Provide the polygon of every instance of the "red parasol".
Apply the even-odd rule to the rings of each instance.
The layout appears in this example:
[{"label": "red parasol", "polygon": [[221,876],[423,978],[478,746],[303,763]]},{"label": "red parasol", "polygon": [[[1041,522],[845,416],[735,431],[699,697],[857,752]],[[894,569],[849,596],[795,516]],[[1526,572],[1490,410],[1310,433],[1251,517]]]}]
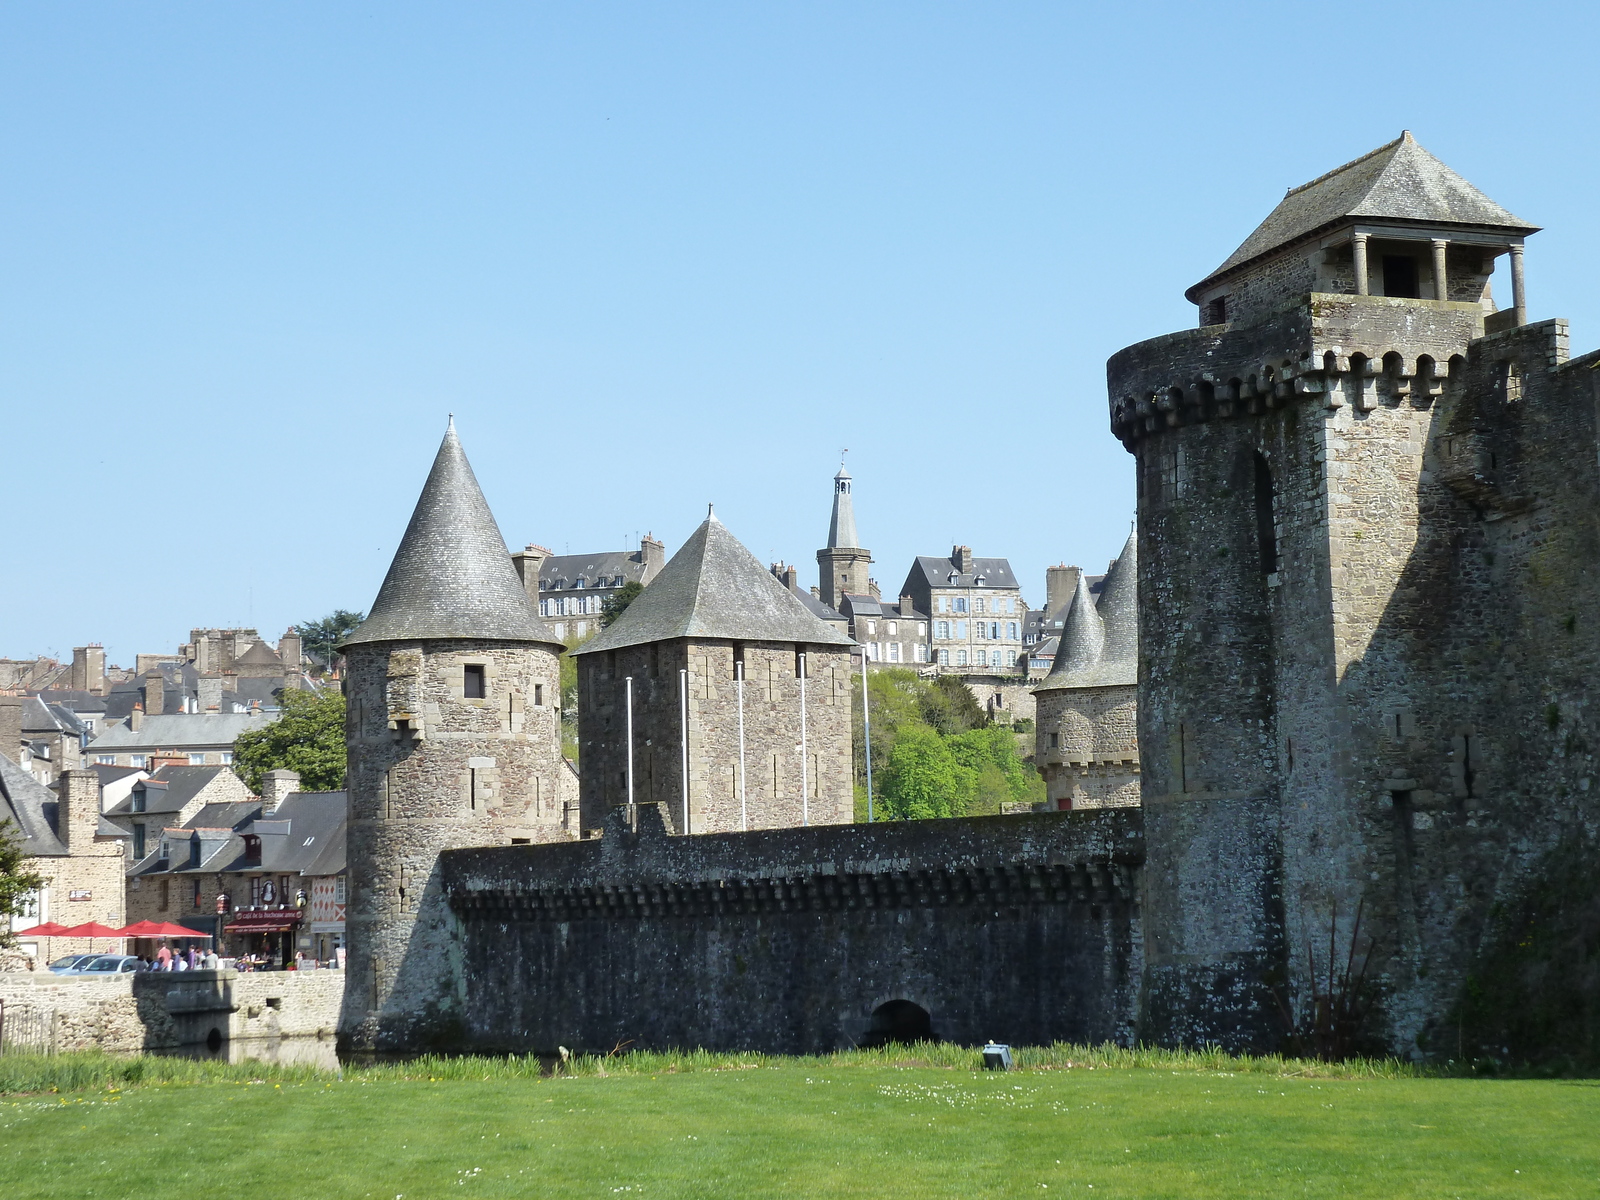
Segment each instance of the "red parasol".
[{"label": "red parasol", "polygon": [[55,937],[64,935],[68,928],[55,922],[46,922],[18,932],[22,935],[29,936]]},{"label": "red parasol", "polygon": [[123,936],[122,931],[108,927],[98,922],[92,921],[64,929],[56,936],[70,937],[107,938],[119,938]]},{"label": "red parasol", "polygon": [[115,932],[115,936],[138,938],[179,937],[211,939],[210,935],[172,923],[145,920],[128,926]]}]

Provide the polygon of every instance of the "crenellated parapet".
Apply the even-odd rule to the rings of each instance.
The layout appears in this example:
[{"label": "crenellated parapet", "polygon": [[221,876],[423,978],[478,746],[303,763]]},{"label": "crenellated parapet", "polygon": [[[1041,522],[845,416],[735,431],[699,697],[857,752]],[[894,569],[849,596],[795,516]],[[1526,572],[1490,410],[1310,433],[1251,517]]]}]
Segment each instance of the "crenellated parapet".
[{"label": "crenellated parapet", "polygon": [[1465,356],[1470,342],[1484,333],[1485,310],[1479,304],[1313,293],[1271,319],[1249,327],[1211,326],[1141,342],[1118,353],[1108,363],[1111,430],[1131,452],[1144,437],[1174,427],[1255,415],[1296,404],[1363,411],[1407,402],[1424,408],[1440,396]]}]

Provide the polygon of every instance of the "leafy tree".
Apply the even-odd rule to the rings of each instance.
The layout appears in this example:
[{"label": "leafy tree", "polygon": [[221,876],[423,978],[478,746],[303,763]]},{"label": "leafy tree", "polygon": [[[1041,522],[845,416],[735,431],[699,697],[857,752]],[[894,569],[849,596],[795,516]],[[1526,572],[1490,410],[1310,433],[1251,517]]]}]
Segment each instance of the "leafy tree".
[{"label": "leafy tree", "polygon": [[561,733],[563,754],[575,763],[579,761],[578,718],[579,708],[576,661],[571,653],[594,635],[587,634],[580,636],[570,636],[564,640],[564,649],[559,658],[561,705]]},{"label": "leafy tree", "polygon": [[977,773],[978,778],[973,806],[968,813],[998,813],[1004,803],[1025,803],[1043,799],[1043,783],[1034,770],[1019,756],[1015,734],[1007,727],[990,725],[965,732],[949,739],[953,755],[959,763]]},{"label": "leafy tree", "polygon": [[600,625],[603,629],[612,624],[644,590],[644,585],[636,581],[629,581],[606,598],[602,603]]},{"label": "leafy tree", "polygon": [[892,818],[918,819],[964,815],[976,793],[977,773],[957,761],[948,741],[931,728],[919,722],[902,727],[891,751],[883,773],[883,804],[885,815]]},{"label": "leafy tree", "polygon": [[990,724],[990,720],[968,687],[957,676],[941,675],[923,691],[921,699],[923,720],[941,733],[949,736]]},{"label": "leafy tree", "polygon": [[259,792],[263,775],[273,769],[287,769],[299,772],[303,789],[310,791],[338,790],[344,786],[346,769],[345,700],[341,692],[334,690],[311,692],[285,689],[281,694],[282,715],[266,727],[241,734],[234,743],[234,771],[252,791]]},{"label": "leafy tree", "polygon": [[364,613],[337,609],[333,613],[317,621],[299,624],[294,627],[301,638],[303,651],[327,669],[331,669],[336,655],[335,648],[364,621]]},{"label": "leafy tree", "polygon": [[15,939],[9,931],[10,917],[21,914],[32,897],[44,884],[44,878],[30,866],[19,837],[13,832],[9,821],[0,821],[0,947],[12,945]]}]

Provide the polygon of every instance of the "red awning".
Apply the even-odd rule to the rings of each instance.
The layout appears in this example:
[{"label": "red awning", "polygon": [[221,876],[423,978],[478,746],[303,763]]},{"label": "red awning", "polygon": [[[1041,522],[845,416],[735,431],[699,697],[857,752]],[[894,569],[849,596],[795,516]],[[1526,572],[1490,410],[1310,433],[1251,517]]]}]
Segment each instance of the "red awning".
[{"label": "red awning", "polygon": [[246,910],[235,912],[224,927],[226,932],[251,933],[282,932],[293,930],[303,918],[299,909],[283,909],[279,910]]},{"label": "red awning", "polygon": [[168,922],[160,922],[145,920],[125,927],[117,932],[120,937],[155,938],[169,937],[209,939],[211,935],[179,925]]}]

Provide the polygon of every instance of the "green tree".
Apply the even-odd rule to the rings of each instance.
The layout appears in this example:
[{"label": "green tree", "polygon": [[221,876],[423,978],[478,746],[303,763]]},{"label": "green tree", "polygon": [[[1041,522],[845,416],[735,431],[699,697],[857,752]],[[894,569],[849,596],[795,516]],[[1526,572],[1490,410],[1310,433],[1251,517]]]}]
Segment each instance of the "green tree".
[{"label": "green tree", "polygon": [[990,724],[990,720],[970,690],[957,676],[941,675],[922,691],[921,698],[923,720],[941,733],[950,736]]},{"label": "green tree", "polygon": [[919,722],[901,726],[883,773],[883,805],[887,818],[921,819],[964,815],[975,797],[977,773],[957,761],[948,741],[931,728]]},{"label": "green tree", "polygon": [[636,581],[629,581],[606,598],[601,605],[600,627],[605,628],[612,624],[644,590],[644,585]]},{"label": "green tree", "polygon": [[15,939],[9,930],[11,916],[21,914],[44,883],[43,877],[31,867],[19,837],[15,834],[9,821],[0,821],[0,947],[12,945]]},{"label": "green tree", "polygon": [[570,636],[563,641],[564,649],[559,657],[562,753],[575,763],[579,761],[578,718],[579,712],[579,701],[577,681],[577,664],[571,653],[591,638],[592,633],[579,636]]},{"label": "green tree", "polygon": [[335,648],[364,621],[364,613],[337,609],[333,613],[320,620],[296,625],[295,630],[301,637],[303,651],[324,668],[331,669],[336,655]]},{"label": "green tree", "polygon": [[959,734],[949,739],[953,755],[960,764],[976,773],[977,781],[972,805],[968,814],[999,813],[1005,803],[1031,803],[1044,798],[1043,782],[1018,752],[1016,736],[1010,728],[988,725]]},{"label": "green tree", "polygon": [[311,692],[285,689],[281,694],[282,715],[266,727],[241,734],[234,743],[234,771],[252,791],[259,792],[263,774],[274,769],[291,769],[300,775],[302,788],[309,791],[336,791],[344,786],[346,769],[345,700],[341,692],[334,690]]}]

